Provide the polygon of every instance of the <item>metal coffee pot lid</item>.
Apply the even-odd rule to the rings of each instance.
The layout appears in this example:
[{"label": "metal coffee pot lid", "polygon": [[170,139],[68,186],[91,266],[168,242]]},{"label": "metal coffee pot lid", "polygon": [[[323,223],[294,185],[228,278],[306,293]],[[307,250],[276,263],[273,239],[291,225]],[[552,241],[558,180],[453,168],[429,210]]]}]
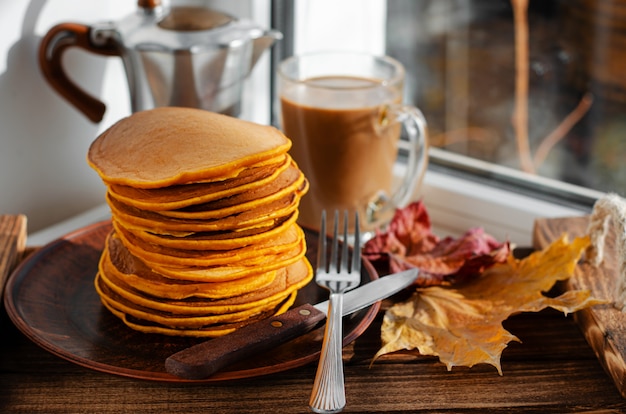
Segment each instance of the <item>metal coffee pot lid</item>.
[{"label": "metal coffee pot lid", "polygon": [[220,48],[238,47],[243,43],[265,36],[268,32],[255,23],[247,19],[240,19],[222,12],[195,5],[187,5],[183,2],[162,2],[158,0],[145,1],[139,0],[137,12],[115,23],[113,27],[105,24],[96,29],[94,35],[99,33],[103,40],[111,37],[112,33],[106,33],[108,29],[115,31],[115,36],[118,42],[126,48],[141,51],[157,51],[168,52],[183,51],[193,53],[200,53],[204,51]]}]

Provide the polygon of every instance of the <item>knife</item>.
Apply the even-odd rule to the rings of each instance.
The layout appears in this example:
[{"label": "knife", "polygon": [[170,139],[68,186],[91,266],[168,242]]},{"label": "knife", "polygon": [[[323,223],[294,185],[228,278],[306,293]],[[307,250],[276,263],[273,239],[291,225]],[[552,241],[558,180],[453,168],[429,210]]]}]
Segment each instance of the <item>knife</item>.
[{"label": "knife", "polygon": [[[268,350],[314,329],[327,316],[329,301],[324,301],[315,305],[305,304],[278,315],[245,326],[229,334],[206,341],[177,352],[166,359],[165,366],[167,372],[185,379],[202,379],[210,376],[224,367],[245,357]],[[419,273],[416,268],[380,278],[359,287],[344,294],[343,316],[350,314],[398,292],[412,283]]]}]

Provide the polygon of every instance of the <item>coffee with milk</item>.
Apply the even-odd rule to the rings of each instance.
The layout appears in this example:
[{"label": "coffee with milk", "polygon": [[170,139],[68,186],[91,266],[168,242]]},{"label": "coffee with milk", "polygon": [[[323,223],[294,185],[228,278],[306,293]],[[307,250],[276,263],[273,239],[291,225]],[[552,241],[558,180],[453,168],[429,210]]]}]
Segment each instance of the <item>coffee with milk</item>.
[{"label": "coffee with milk", "polygon": [[[311,184],[309,192],[301,201],[299,223],[317,229],[322,211],[342,210],[359,211],[363,230],[370,231],[382,223],[376,214],[379,209],[393,210],[395,200],[399,198],[394,179],[394,167],[397,161],[402,122],[397,119],[402,110],[402,78],[383,76],[379,73],[362,70],[372,65],[360,66],[360,72],[351,73],[350,66],[342,65],[333,69],[336,59],[328,59],[326,64],[307,62],[308,56],[301,61],[291,58],[291,66],[298,63],[299,75],[308,74],[313,76],[295,76],[295,72],[289,72],[289,60],[284,62],[279,72],[279,91],[281,106],[281,127],[293,144],[290,153]],[[412,180],[406,187],[412,187],[423,173],[426,164],[423,121],[419,118],[419,127],[411,142],[414,164],[406,174],[405,182]],[[358,55],[363,59],[378,59],[367,55]],[[397,62],[389,62],[390,71]],[[404,193],[412,193],[412,189],[403,189]],[[406,198],[411,195],[402,194],[400,198]]]}]

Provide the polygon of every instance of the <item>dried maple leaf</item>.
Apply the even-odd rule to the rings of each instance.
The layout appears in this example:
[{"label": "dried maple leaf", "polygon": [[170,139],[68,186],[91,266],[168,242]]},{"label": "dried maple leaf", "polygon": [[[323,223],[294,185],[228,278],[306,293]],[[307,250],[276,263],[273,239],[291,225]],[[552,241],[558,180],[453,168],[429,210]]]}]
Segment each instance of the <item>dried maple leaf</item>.
[{"label": "dried maple leaf", "polygon": [[414,202],[403,208],[397,210],[386,231],[377,233],[363,248],[363,255],[380,267],[386,267],[393,273],[416,267],[421,270],[415,285],[428,286],[455,283],[470,277],[476,277],[485,269],[496,263],[505,261],[510,251],[509,243],[500,243],[479,228],[471,229],[458,239],[448,237],[441,240],[431,232],[431,223],[425,207],[422,202]]},{"label": "dried maple leaf", "polygon": [[390,256],[410,256],[431,250],[439,241],[438,237],[431,232],[431,222],[423,202],[414,202],[403,208],[397,209],[385,232],[377,231],[376,235],[370,240],[366,244],[363,249],[363,254],[370,260],[374,262],[380,261],[386,263]]},{"label": "dried maple leaf", "polygon": [[556,282],[570,278],[580,256],[589,243],[588,237],[576,239],[570,244],[565,235],[541,251],[537,251],[521,261],[509,255],[506,262],[497,264],[484,271],[481,276],[455,288],[435,286],[418,289],[410,300],[392,306],[385,314],[381,332],[383,345],[374,358],[399,350],[418,350],[420,354],[437,356],[450,369],[454,366],[471,366],[481,363],[492,364],[502,376],[500,361],[501,354],[509,342],[518,339],[501,325],[510,315],[521,312],[536,312],[550,306],[566,314],[590,306],[606,302],[592,298],[589,291],[569,291],[555,298],[545,296],[543,292],[549,291]]}]

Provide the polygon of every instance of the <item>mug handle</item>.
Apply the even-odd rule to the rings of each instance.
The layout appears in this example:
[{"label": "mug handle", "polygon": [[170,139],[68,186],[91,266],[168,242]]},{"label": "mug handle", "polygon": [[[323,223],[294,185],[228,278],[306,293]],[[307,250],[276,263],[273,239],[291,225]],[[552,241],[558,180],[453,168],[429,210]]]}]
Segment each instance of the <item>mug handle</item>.
[{"label": "mug handle", "polygon": [[68,48],[75,47],[100,55],[109,56],[121,56],[121,52],[114,42],[109,40],[100,45],[95,45],[91,40],[91,27],[76,23],[61,23],[51,28],[42,40],[39,49],[38,57],[41,70],[48,83],[61,95],[95,123],[102,120],[106,107],[104,103],[86,92],[72,81],[67,75],[62,64],[63,55]]},{"label": "mug handle", "polygon": [[391,196],[380,196],[368,204],[366,213],[369,223],[379,222],[396,209],[405,206],[410,200],[416,190],[420,187],[428,165],[428,149],[427,122],[421,111],[414,106],[398,104],[390,104],[381,107],[376,121],[378,130],[389,128],[399,123],[403,126],[409,140],[408,162],[404,176],[402,180]]}]

